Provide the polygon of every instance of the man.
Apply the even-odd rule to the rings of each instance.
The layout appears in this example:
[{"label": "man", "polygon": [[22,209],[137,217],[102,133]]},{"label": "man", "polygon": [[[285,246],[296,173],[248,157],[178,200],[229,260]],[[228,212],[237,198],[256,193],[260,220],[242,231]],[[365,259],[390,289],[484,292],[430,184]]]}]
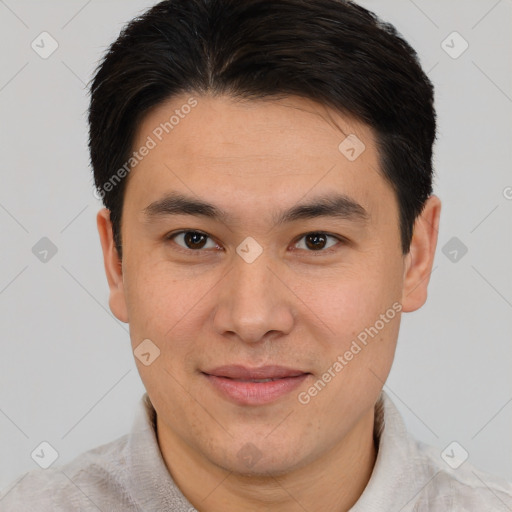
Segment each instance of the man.
[{"label": "man", "polygon": [[382,390],[393,360],[402,312],[413,312],[424,304],[436,246],[441,202],[432,192],[432,148],[436,131],[432,85],[421,69],[414,51],[392,28],[361,7],[341,0],[168,0],[157,5],[125,28],[98,68],[91,88],[90,151],[97,191],[105,206],[98,214],[97,221],[110,293],[110,308],[119,320],[129,323],[132,346],[146,391],[131,434],[84,454],[63,467],[30,473],[0,503],[0,510],[204,511],[471,511],[512,509],[512,486],[474,469],[467,463],[452,471],[436,451],[410,438],[392,401]]}]

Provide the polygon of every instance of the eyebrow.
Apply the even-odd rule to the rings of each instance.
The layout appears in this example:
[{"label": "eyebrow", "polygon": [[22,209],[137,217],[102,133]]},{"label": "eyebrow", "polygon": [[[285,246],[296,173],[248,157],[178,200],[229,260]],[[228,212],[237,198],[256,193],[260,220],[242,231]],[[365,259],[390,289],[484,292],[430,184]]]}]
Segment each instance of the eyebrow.
[{"label": "eyebrow", "polygon": [[[273,221],[276,226],[294,221],[311,219],[319,217],[330,217],[359,222],[367,222],[370,216],[363,206],[344,194],[332,193],[315,198],[309,202],[296,205],[287,210],[280,212],[273,216]],[[160,199],[153,202],[143,209],[146,222],[150,222],[154,219],[174,215],[189,215],[205,217],[228,224],[232,217],[228,212],[210,203],[179,193],[173,192]]]}]

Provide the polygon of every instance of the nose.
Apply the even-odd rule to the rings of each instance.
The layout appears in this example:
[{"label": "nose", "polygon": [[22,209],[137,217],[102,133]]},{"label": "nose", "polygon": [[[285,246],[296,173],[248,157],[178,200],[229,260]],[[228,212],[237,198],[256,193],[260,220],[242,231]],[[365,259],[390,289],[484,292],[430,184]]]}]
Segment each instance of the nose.
[{"label": "nose", "polygon": [[233,266],[222,281],[213,321],[215,331],[224,336],[238,337],[242,341],[246,343],[255,343],[273,337],[290,333],[293,327],[295,315],[294,316],[293,294],[278,276],[276,270],[272,268],[277,266],[263,253],[254,261],[249,263],[237,255],[234,257]]}]

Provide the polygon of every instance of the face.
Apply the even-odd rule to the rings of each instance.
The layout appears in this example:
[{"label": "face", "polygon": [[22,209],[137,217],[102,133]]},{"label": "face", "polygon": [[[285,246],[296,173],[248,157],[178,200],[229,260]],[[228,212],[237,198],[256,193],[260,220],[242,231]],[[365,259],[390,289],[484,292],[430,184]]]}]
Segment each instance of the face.
[{"label": "face", "polygon": [[[433,248],[419,230],[412,244],[419,257],[402,256],[397,202],[391,187],[380,173],[374,133],[367,126],[304,99],[238,102],[230,98],[182,95],[154,108],[141,123],[133,148],[150,147],[128,176],[122,220],[123,262],[116,266],[110,231],[103,229],[102,240],[111,291],[110,307],[119,319],[129,323],[132,348],[144,357],[135,359],[144,385],[157,412],[159,436],[181,444],[214,465],[239,473],[279,474],[312,462],[340,447],[373,408],[393,361],[401,311],[416,309],[424,299],[417,294],[424,289]],[[162,129],[177,109],[172,128]]]}]

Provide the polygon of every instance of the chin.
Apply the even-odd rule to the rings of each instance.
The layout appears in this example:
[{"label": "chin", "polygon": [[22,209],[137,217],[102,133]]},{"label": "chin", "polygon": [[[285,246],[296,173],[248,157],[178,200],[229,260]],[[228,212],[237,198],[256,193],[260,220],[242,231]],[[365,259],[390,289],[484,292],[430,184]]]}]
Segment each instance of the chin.
[{"label": "chin", "polygon": [[224,469],[241,476],[260,477],[278,476],[286,474],[306,464],[308,457],[304,453],[297,450],[298,443],[288,440],[290,444],[284,447],[281,440],[279,447],[267,440],[259,437],[257,442],[249,441],[236,444],[240,447],[233,451],[231,445],[229,453],[226,449],[219,448],[221,453],[214,454],[221,457],[214,457],[213,460]]}]

